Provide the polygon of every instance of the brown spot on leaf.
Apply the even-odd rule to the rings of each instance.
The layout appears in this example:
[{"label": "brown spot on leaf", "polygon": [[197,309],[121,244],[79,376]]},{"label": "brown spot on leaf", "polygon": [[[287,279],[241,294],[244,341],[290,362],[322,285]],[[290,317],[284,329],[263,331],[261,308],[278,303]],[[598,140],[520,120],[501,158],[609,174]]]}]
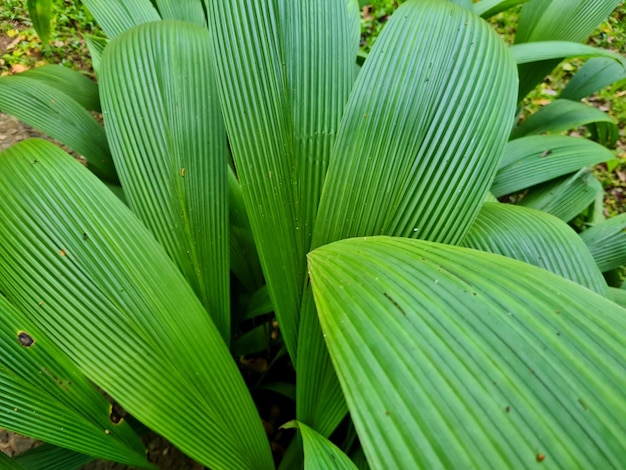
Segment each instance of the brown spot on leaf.
[{"label": "brown spot on leaf", "polygon": [[538,453],[536,456],[537,463],[538,462],[543,462],[545,459],[545,455],[541,453]]},{"label": "brown spot on leaf", "polygon": [[183,168],[185,167],[181,168],[181,177],[185,177],[185,168]]},{"label": "brown spot on leaf", "polygon": [[510,413],[511,408],[509,407],[511,406],[507,406],[505,409],[507,413]]},{"label": "brown spot on leaf", "polygon": [[26,347],[31,347],[35,342],[33,338],[25,332],[24,331],[20,331],[19,333],[18,331],[18,340],[21,346]]},{"label": "brown spot on leaf", "polygon": [[62,249],[60,249],[59,252],[60,256],[65,257],[67,253]]},{"label": "brown spot on leaf", "polygon": [[404,310],[389,294],[385,293],[384,292],[384,296],[402,313],[402,315],[406,316],[406,312]]}]

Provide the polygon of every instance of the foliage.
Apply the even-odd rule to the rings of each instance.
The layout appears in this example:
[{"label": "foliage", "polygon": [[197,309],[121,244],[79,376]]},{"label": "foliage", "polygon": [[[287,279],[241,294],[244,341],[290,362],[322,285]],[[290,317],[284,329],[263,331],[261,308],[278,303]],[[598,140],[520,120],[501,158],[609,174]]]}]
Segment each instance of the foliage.
[{"label": "foliage", "polygon": [[[611,159],[618,128],[605,114],[573,99],[594,87],[594,78],[609,65],[626,74],[626,60],[617,53],[579,44],[618,4],[612,0],[580,0],[588,7],[562,15],[564,0],[530,0],[523,5],[514,45],[508,45],[476,12],[488,16],[522,1],[407,0],[393,13],[360,68],[355,64],[359,46],[359,8],[357,0],[274,1],[270,2],[83,0],[109,39],[89,42],[99,83],[87,85],[79,73],[51,66],[0,79],[1,107],[37,126],[86,157],[84,166],[49,142],[31,139],[0,153],[0,316],[1,390],[0,425],[68,449],[47,448],[21,462],[78,462],[80,453],[149,468],[132,427],[117,405],[209,468],[288,468],[369,465],[373,468],[526,467],[545,460],[559,466],[618,467],[625,452],[626,382],[621,358],[626,329],[623,295],[607,287],[613,270],[623,262],[623,218],[603,220],[599,184],[585,167]],[[530,65],[555,66],[564,57],[593,58],[570,82],[569,95],[518,123],[519,90],[531,89],[545,77]],[[293,436],[284,454],[272,451],[267,441],[275,436],[264,410],[268,397],[271,407],[295,399],[294,412],[284,419]],[[567,223],[580,212],[593,227],[578,235]],[[591,140],[559,133],[585,125]],[[48,13],[40,2],[37,22],[42,25]],[[102,110],[104,127],[88,111]],[[111,406],[92,384],[107,392]]]}]

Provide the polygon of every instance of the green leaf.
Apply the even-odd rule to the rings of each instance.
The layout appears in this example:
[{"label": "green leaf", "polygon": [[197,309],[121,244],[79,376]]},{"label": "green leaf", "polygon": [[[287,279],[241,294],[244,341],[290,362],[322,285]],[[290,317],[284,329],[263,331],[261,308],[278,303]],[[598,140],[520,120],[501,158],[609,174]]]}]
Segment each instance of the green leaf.
[{"label": "green leaf", "polygon": [[626,68],[624,64],[608,58],[602,57],[589,59],[569,81],[558,98],[573,100],[580,100],[614,83],[626,80]]},{"label": "green leaf", "polygon": [[131,1],[119,0],[81,0],[96,20],[98,24],[110,39],[140,24],[161,20],[160,16],[150,0],[135,0]]},{"label": "green leaf", "polygon": [[[496,169],[515,111],[515,66],[506,46],[485,22],[470,12],[449,2],[417,1],[404,3],[394,14],[378,39],[359,75],[348,103],[333,152],[313,238],[313,246],[352,236],[385,234],[457,243],[462,239],[480,209]],[[442,38],[433,43],[432,37]],[[385,90],[384,94],[372,90]]]},{"label": "green leaf", "polygon": [[105,125],[115,163],[125,195],[131,208],[151,231],[176,263],[204,305],[227,344],[230,340],[229,245],[227,170],[229,158],[227,138],[222,120],[208,45],[210,38],[207,29],[180,21],[167,20],[138,26],[112,40],[103,53],[100,78]]},{"label": "green leaf", "polygon": [[531,115],[511,132],[511,140],[525,136],[546,133],[555,133],[586,126],[597,135],[597,139],[603,146],[614,146],[619,136],[619,130],[615,121],[607,114],[595,108],[582,103],[563,99],[559,99],[550,103]]},{"label": "green leaf", "polygon": [[[313,247],[351,236],[384,234],[431,239],[452,243],[460,242],[479,210],[493,176],[515,112],[515,66],[506,46],[489,26],[470,11],[448,2],[432,1],[406,2],[396,11],[378,39],[358,77],[350,96],[334,147],[313,234]],[[344,416],[345,404],[323,341],[309,288],[303,300],[299,348],[307,362],[298,362],[298,387],[309,399],[298,396],[298,419],[313,427],[322,435],[328,435]],[[443,38],[434,43],[432,37]],[[382,94],[371,90],[386,90]]]},{"label": "green leaf", "polygon": [[19,76],[38,80],[57,89],[61,92],[71,97],[84,108],[88,110],[101,112],[98,87],[96,83],[81,73],[64,66],[50,64],[28,70]]},{"label": "green leaf", "polygon": [[579,284],[601,295],[606,295],[607,285],[591,254],[576,232],[565,223],[551,215],[523,207],[496,203],[485,203],[471,229],[463,241],[463,246],[501,255],[528,263],[540,267]]},{"label": "green leaf", "polygon": [[175,19],[185,21],[206,28],[207,24],[206,17],[202,4],[202,0],[156,0],[156,5],[163,19]]},{"label": "green leaf", "polygon": [[626,214],[619,214],[588,229],[581,233],[581,237],[593,255],[601,271],[606,272],[618,267],[626,265]]},{"label": "green leaf", "polygon": [[626,291],[622,288],[617,288],[609,287],[608,294],[609,292],[609,298],[614,302],[624,308],[626,308]]},{"label": "green leaf", "polygon": [[70,96],[61,91],[56,87],[43,82],[39,77],[35,78],[20,74],[11,76],[0,77],[0,110],[15,117],[66,145],[87,159],[88,167],[100,177],[112,182],[117,182],[117,177],[110,153],[104,129],[82,105]]},{"label": "green leaf", "polygon": [[520,4],[525,3],[530,0],[482,0],[472,5],[472,9],[475,14],[484,18],[489,18],[501,12],[509,9]]},{"label": "green leaf", "polygon": [[3,469],[8,470],[27,470],[26,469],[13,459],[11,459],[8,455],[1,451],[0,452],[0,465],[1,465]]},{"label": "green leaf", "polygon": [[565,136],[531,136],[513,140],[508,142],[504,150],[501,164],[490,191],[497,197],[500,197],[558,177],[566,175],[613,158],[612,152],[598,144],[584,139]]},{"label": "green leaf", "polygon": [[[228,200],[230,231],[230,268],[235,275],[248,291],[254,292],[264,285],[263,275],[258,254],[245,207],[241,186],[229,166],[228,171],[228,187],[229,195]],[[267,298],[270,305],[268,312],[273,310],[268,294]]]},{"label": "green leaf", "polygon": [[39,470],[46,468],[57,470],[77,470],[82,468],[87,464],[96,459],[86,454],[82,454],[66,449],[49,444],[43,444],[15,457],[15,461],[21,465],[26,470]]},{"label": "green leaf", "polygon": [[0,173],[4,176],[0,189],[0,217],[3,221],[0,237],[0,289],[14,305],[25,312],[50,339],[75,362],[83,373],[103,389],[127,411],[199,462],[213,468],[272,468],[272,459],[259,416],[238,370],[217,329],[176,266],[144,226],[108,189],[75,160],[50,143],[36,140],[21,143],[0,154]]},{"label": "green leaf", "polygon": [[309,248],[313,223],[330,151],[355,73],[355,59],[359,42],[358,18],[352,1],[319,0],[308,2],[274,1],[266,4],[237,0],[233,1],[207,0],[206,3],[224,118],[244,199],[269,291],[289,354],[296,363],[298,326],[302,292],[306,277],[305,255]]},{"label": "green leaf", "polygon": [[324,334],[365,454],[373,468],[523,468],[535,466],[538,460],[567,468],[620,468],[626,451],[626,376],[622,358],[626,324],[626,311],[601,296],[542,269],[499,256],[456,247],[400,238],[370,237],[337,242],[317,249],[308,255],[311,280]]},{"label": "green leaf", "polygon": [[530,64],[527,66],[537,66],[537,64],[543,62],[553,64],[552,68],[558,64],[562,59],[569,58],[601,57],[611,59],[622,67],[626,66],[625,60],[620,54],[604,49],[568,41],[542,41],[520,44],[515,44],[510,47],[511,52],[518,65]]},{"label": "green leaf", "polygon": [[[519,18],[515,40],[515,44],[543,41],[568,41],[581,43],[601,24],[618,5],[621,0],[532,0],[524,4]],[[559,60],[549,60],[542,63],[534,63],[519,67],[520,77],[520,100],[549,74],[552,70],[558,64]],[[539,46],[539,49],[549,50],[547,46]],[[530,61],[542,60],[538,58]],[[541,54],[540,50],[536,51]]]},{"label": "green leaf", "polygon": [[[82,452],[115,461],[143,467],[149,466],[146,460],[144,446],[124,420],[112,420],[111,406],[61,350],[29,320],[25,314],[10,304],[8,300],[0,295],[0,315],[3,319],[0,329],[0,427],[41,440]],[[39,309],[45,309],[45,303],[40,300]]]},{"label": "green leaf", "polygon": [[604,192],[601,184],[590,169],[583,168],[576,173],[563,178],[559,178],[531,188],[518,203],[522,206],[542,211],[553,215],[566,222],[570,221],[593,203],[597,195]]},{"label": "green leaf", "polygon": [[29,16],[38,35],[41,41],[42,46],[46,46],[49,40],[52,9],[52,0],[27,0],[27,4]]},{"label": "green leaf", "polygon": [[100,62],[103,51],[108,43],[108,39],[95,36],[91,35],[85,35],[84,38],[89,50],[90,55],[92,60],[92,65],[95,73],[99,76]]},{"label": "green leaf", "polygon": [[[315,430],[303,423],[299,422],[295,422],[293,426],[298,428],[302,434],[305,455],[304,466],[305,469],[325,469],[348,470],[357,470],[357,468],[352,462],[348,456],[329,440],[315,431]],[[287,428],[293,427],[288,423],[282,427]]]}]

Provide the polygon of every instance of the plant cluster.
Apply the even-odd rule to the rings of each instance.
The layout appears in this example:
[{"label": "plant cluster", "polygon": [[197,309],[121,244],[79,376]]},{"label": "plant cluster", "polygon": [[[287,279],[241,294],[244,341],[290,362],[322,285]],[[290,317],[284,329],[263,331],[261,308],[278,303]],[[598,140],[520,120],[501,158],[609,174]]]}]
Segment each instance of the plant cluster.
[{"label": "plant cluster", "polygon": [[[567,468],[622,468],[625,453],[626,389],[623,348],[626,331],[626,293],[615,270],[626,264],[626,215],[605,219],[601,184],[588,167],[612,160],[619,129],[607,114],[580,100],[626,77],[626,59],[610,51],[581,43],[617,7],[617,0],[579,0],[580,8],[569,8],[572,0],[407,0],[393,13],[368,55],[359,57],[360,9],[357,0],[248,1],[82,0],[108,38],[87,38],[98,84],[65,67],[46,66],[0,79],[0,110],[15,115],[85,157],[84,165],[50,142],[34,139],[15,145],[0,154],[0,426],[50,443],[15,460],[0,455],[5,468],[75,468],[94,456],[150,469],[138,432],[145,426],[163,435],[194,460],[212,469],[319,468],[520,468],[543,462]],[[519,122],[519,104],[565,56],[588,59],[553,102]],[[523,3],[513,46],[507,45],[484,19]],[[33,24],[45,32],[51,16],[50,2],[29,1]],[[266,411],[267,403],[293,406],[278,433]],[[560,135],[584,125],[590,138]],[[567,224],[582,214],[580,235]]]}]

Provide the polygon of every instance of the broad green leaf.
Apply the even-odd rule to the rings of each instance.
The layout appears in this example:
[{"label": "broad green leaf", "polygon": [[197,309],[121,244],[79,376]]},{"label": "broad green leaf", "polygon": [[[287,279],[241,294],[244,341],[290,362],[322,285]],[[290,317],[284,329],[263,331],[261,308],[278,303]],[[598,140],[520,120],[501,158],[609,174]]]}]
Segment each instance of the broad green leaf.
[{"label": "broad green leaf", "polygon": [[108,43],[108,39],[95,36],[91,35],[85,35],[85,41],[88,47],[90,56],[91,56],[93,69],[97,76],[99,75],[100,63],[103,51]]},{"label": "broad green leaf", "polygon": [[569,81],[558,98],[573,100],[580,100],[591,95],[597,91],[617,82],[621,82],[626,83],[626,68],[624,64],[608,58],[602,57],[589,59]]},{"label": "broad green leaf", "polygon": [[350,454],[351,459],[355,465],[359,470],[369,470],[370,468],[369,464],[366,459],[365,454],[362,447],[358,447],[358,449]]},{"label": "broad green leaf", "polygon": [[341,451],[338,447],[325,437],[316,432],[315,430],[303,423],[299,422],[288,423],[282,428],[289,428],[294,427],[299,429],[302,434],[305,460],[304,461],[304,470],[330,469],[343,470],[357,470],[357,468],[346,454]]},{"label": "broad green leaf", "polygon": [[27,0],[28,13],[30,18],[43,46],[46,46],[49,40],[52,9],[52,0]]},{"label": "broad green leaf", "polygon": [[38,80],[50,86],[71,97],[85,109],[99,112],[101,111],[100,104],[98,87],[96,83],[81,73],[64,66],[58,65],[46,65],[25,71],[20,76]]},{"label": "broad green leaf", "polygon": [[562,99],[557,99],[531,115],[511,132],[511,139],[516,139],[525,136],[546,133],[557,133],[572,129],[576,129],[582,126],[587,126],[597,137],[598,142],[606,146],[613,146],[619,137],[619,130],[615,121],[607,114],[591,106],[579,102]]},{"label": "broad green leaf", "polygon": [[81,0],[96,20],[98,24],[110,39],[140,24],[161,20],[160,16],[150,0],[135,0],[131,1],[119,0]]},{"label": "broad green leaf", "polygon": [[11,459],[8,455],[1,451],[0,452],[0,465],[3,469],[8,470],[28,470],[13,459]]},{"label": "broad green leaf", "polygon": [[[359,75],[349,100],[334,149],[313,236],[313,247],[350,236],[385,234],[456,243],[462,239],[480,208],[498,164],[515,112],[515,66],[506,46],[485,22],[470,12],[449,2],[428,0],[407,2],[396,11],[378,39]],[[371,90],[386,90],[382,94]],[[433,43],[432,37],[442,38]]]},{"label": "broad green leaf", "polygon": [[204,305],[227,344],[230,339],[228,188],[227,175],[229,157],[226,133],[223,125],[209,48],[209,32],[204,28],[179,21],[166,20],[138,26],[111,41],[102,57],[100,82],[105,125],[115,163],[125,195],[131,208],[151,231],[176,263]]},{"label": "broad green leaf", "polygon": [[[149,466],[146,460],[144,447],[127,423],[119,419],[112,419],[111,406],[107,401],[61,350],[28,319],[24,312],[17,309],[0,295],[0,315],[2,320],[0,334],[0,427],[44,441],[103,458],[133,465]],[[38,308],[46,308],[42,300]]]},{"label": "broad green leaf", "polygon": [[[479,210],[493,176],[515,112],[515,66],[505,45],[488,25],[470,11],[448,2],[434,1],[406,2],[396,11],[378,39],[356,81],[332,153],[313,236],[313,247],[351,236],[384,234],[431,239],[453,243],[461,241]],[[298,418],[323,435],[328,435],[345,415],[345,404],[319,328],[311,291],[307,289],[303,302],[299,350],[305,350],[306,366],[298,361],[298,386],[310,399],[298,396]],[[443,38],[434,43],[432,37]]]},{"label": "broad green leaf", "polygon": [[32,140],[18,144],[0,154],[0,173],[4,176],[0,191],[0,217],[3,221],[0,237],[0,289],[13,304],[31,318],[44,333],[77,364],[81,371],[136,418],[169,440],[192,458],[211,468],[272,468],[272,461],[268,444],[257,412],[240,374],[217,329],[174,263],[139,220],[100,182],[75,160],[47,141]]},{"label": "broad green leaf", "polygon": [[473,0],[448,0],[451,2],[457,5],[467,9],[471,11],[472,7]]},{"label": "broad green leaf", "polygon": [[14,116],[22,121],[55,139],[74,150],[86,159],[88,167],[100,177],[112,182],[118,181],[104,130],[88,111],[75,100],[55,87],[43,82],[39,79],[21,75],[0,77],[0,111]]},{"label": "broad green leaf", "polygon": [[44,468],[58,470],[79,470],[96,458],[85,454],[79,453],[49,444],[43,444],[15,457],[15,462],[19,463],[25,470],[40,470]]},{"label": "broad green leaf", "polygon": [[202,27],[206,27],[207,25],[206,17],[202,3],[202,0],[156,0],[156,5],[162,18],[180,20],[195,24]]},{"label": "broad green leaf", "polygon": [[544,63],[555,64],[550,67],[553,68],[563,59],[567,58],[602,57],[610,59],[623,66],[626,66],[625,60],[620,54],[604,49],[568,41],[542,41],[520,44],[515,44],[510,47],[511,52],[517,64],[520,65],[528,64],[529,67]]},{"label": "broad green leaf", "polygon": [[463,246],[512,258],[540,267],[579,284],[605,297],[607,290],[607,285],[591,254],[576,232],[565,223],[553,216],[536,210],[506,204],[486,203],[481,210],[471,229],[463,241]]},{"label": "broad green leaf", "polygon": [[520,4],[525,3],[530,0],[482,0],[472,5],[473,12],[483,18],[489,18],[501,12],[509,9]]},{"label": "broad green leaf", "polygon": [[503,153],[503,158],[490,191],[497,197],[500,197],[577,171],[584,167],[588,167],[612,159],[613,155],[611,151],[596,143],[585,139],[566,136],[550,136],[545,135],[519,138],[508,142]]},{"label": "broad green leaf", "polygon": [[518,204],[522,206],[543,211],[553,215],[566,222],[570,221],[593,203],[597,195],[604,192],[601,184],[590,169],[584,168],[574,174],[566,177],[553,180],[530,188]]},{"label": "broad green leaf", "polygon": [[626,309],[626,290],[622,288],[617,288],[609,287],[608,293],[611,300],[622,307]]},{"label": "broad green leaf", "polygon": [[256,291],[264,285],[263,275],[254,239],[251,231],[249,219],[245,207],[241,187],[234,173],[229,166],[228,171],[228,187],[229,195],[228,200],[230,232],[230,268],[245,288],[252,292]]},{"label": "broad green leaf", "polygon": [[582,232],[581,237],[593,255],[601,271],[604,272],[626,265],[626,214],[619,214]]},{"label": "broad green leaf", "polygon": [[311,280],[324,334],[364,451],[372,468],[532,468],[540,462],[564,468],[620,468],[626,451],[626,369],[623,362],[623,348],[626,331],[626,311],[605,298],[549,272],[518,261],[478,251],[403,238],[371,237],[341,241],[319,248],[308,255]]},{"label": "broad green leaf", "polygon": [[[532,0],[524,4],[519,18],[515,40],[515,44],[543,41],[569,41],[581,43],[600,25],[617,6],[621,0]],[[548,60],[548,61],[519,66],[520,78],[520,100],[549,74],[560,60]]]},{"label": "broad green leaf", "polygon": [[226,127],[252,230],[270,294],[288,351],[295,363],[301,298],[306,276],[305,255],[309,248],[310,238],[322,183],[325,176],[329,150],[334,138],[355,73],[354,63],[358,45],[358,18],[352,1],[319,0],[308,2],[262,2],[206,0],[217,77]]}]

